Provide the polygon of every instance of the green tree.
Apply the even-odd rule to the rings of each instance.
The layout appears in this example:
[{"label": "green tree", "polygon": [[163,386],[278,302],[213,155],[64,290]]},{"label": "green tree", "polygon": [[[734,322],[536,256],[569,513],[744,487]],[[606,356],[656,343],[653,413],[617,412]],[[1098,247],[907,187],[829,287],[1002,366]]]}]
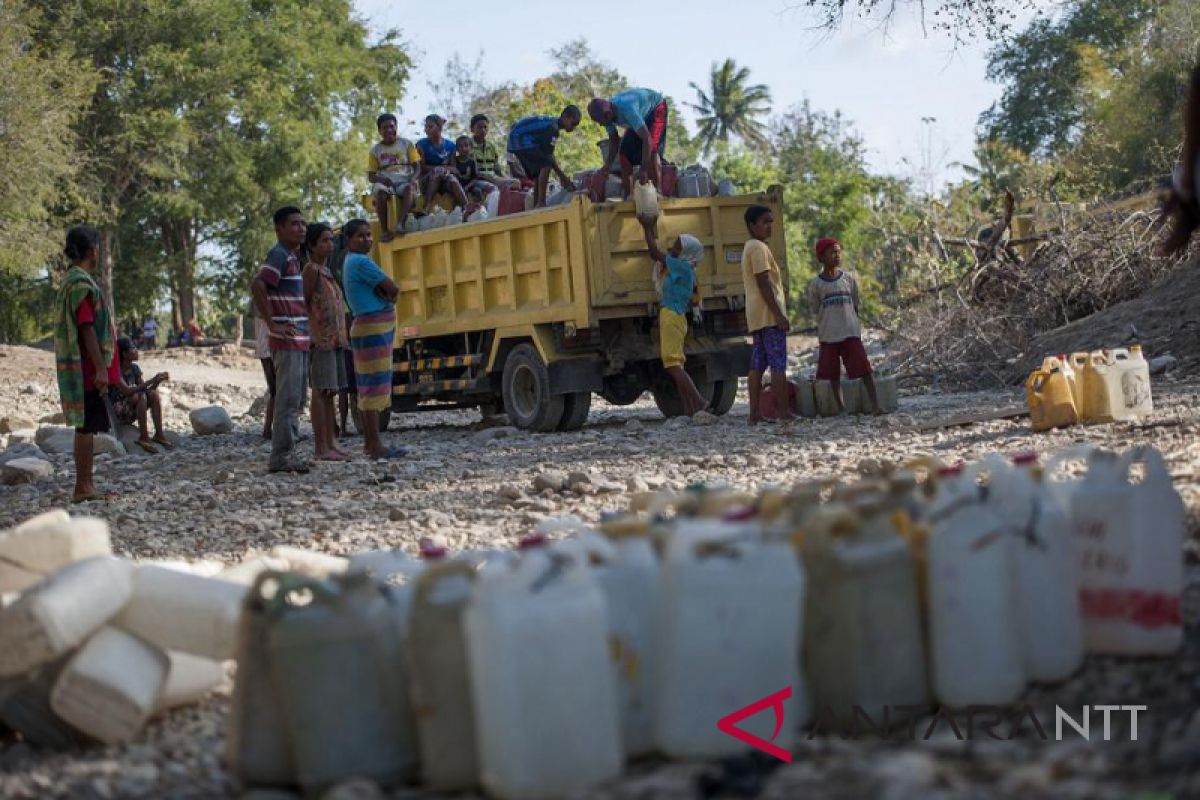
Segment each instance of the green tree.
[{"label": "green tree", "polygon": [[732,135],[747,144],[760,147],[766,145],[767,139],[762,119],[770,110],[771,97],[768,87],[762,84],[750,84],[750,70],[745,67],[739,67],[730,57],[721,64],[712,66],[708,92],[694,82],[688,84],[696,93],[698,102],[688,104],[698,115],[698,136],[707,155],[717,143],[728,143]]},{"label": "green tree", "polygon": [[52,287],[48,266],[59,262],[65,228],[63,219],[80,197],[75,188],[87,170],[87,161],[79,157],[79,142],[71,128],[97,77],[88,68],[62,69],[62,64],[71,58],[68,47],[44,48],[32,35],[40,14],[24,2],[4,2],[0,4],[0,221],[0,280],[5,288],[0,297],[0,341],[18,341],[40,335],[49,330]]}]

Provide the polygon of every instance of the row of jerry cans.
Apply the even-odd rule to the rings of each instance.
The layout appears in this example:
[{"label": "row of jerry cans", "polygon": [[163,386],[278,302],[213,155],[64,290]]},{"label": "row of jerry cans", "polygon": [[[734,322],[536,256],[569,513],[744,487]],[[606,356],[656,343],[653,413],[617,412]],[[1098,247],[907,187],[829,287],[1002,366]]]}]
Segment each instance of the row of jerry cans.
[{"label": "row of jerry cans", "polygon": [[[771,491],[750,499],[735,492],[694,502],[688,513],[713,515],[733,527],[759,526],[766,536],[793,538],[802,557],[808,596],[803,619],[804,671],[813,707],[847,716],[856,705],[871,712],[898,705],[921,705],[930,695],[946,706],[999,705],[1015,701],[1028,682],[1057,682],[1072,675],[1088,653],[1140,656],[1173,654],[1181,644],[1182,547],[1186,513],[1159,453],[1151,448],[1138,448],[1119,456],[1103,451],[1066,450],[1040,466],[1032,455],[1009,461],[995,454],[969,467],[937,469],[920,489],[912,472],[848,486],[803,485],[786,494]],[[1051,480],[1065,461],[1086,457],[1087,473],[1081,480]],[[1141,481],[1134,481],[1129,473],[1141,463]],[[752,514],[727,513],[738,506],[751,508]]]},{"label": "row of jerry cans", "polygon": [[[656,751],[678,758],[708,757],[740,751],[745,745],[717,730],[716,721],[768,693],[797,683],[803,573],[787,544],[751,540],[724,525],[699,524],[679,533],[661,559],[642,526],[608,538],[585,531],[561,542],[527,541],[521,553],[460,557],[420,563],[402,556],[373,566],[374,577],[356,571],[321,582],[273,572],[261,576],[246,604],[227,742],[227,762],[247,785],[299,785],[312,796],[348,776],[364,776],[386,784],[418,779],[436,790],[462,790],[480,786],[499,798],[562,798],[619,775],[626,758]],[[771,740],[773,721],[758,719],[741,727]],[[774,741],[787,748],[791,727]]]},{"label": "row of jerry cans", "polygon": [[1072,425],[1081,422],[1109,422],[1140,418],[1153,412],[1149,367],[1139,344],[1131,347],[1047,357],[1040,368],[1031,373],[1026,382],[1026,393],[1033,429],[1037,431]]},{"label": "row of jerry cans", "polygon": [[[897,381],[893,375],[877,374],[874,378],[878,408],[872,401],[861,379],[841,379],[840,384],[843,405],[839,407],[832,382],[802,377],[788,383],[789,402],[793,412],[807,418],[836,416],[842,413],[857,414],[892,413],[899,408]],[[760,403],[763,416],[773,418],[776,413],[773,391],[769,383],[764,383]]]}]

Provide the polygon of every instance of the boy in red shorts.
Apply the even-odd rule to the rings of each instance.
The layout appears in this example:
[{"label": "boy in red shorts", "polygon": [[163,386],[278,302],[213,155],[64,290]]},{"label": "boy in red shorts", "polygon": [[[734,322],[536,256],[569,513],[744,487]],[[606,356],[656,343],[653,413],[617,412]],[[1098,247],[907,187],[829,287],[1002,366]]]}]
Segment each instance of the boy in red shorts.
[{"label": "boy in red shorts", "polygon": [[818,338],[820,343],[816,379],[830,381],[840,409],[844,409],[840,383],[840,367],[844,363],[849,379],[862,379],[873,409],[879,408],[871,366],[861,339],[861,327],[858,315],[860,300],[857,280],[852,274],[841,270],[842,250],[839,242],[832,238],[822,238],[817,242],[815,250],[817,259],[823,270],[810,282],[807,294],[812,312],[818,318]]}]

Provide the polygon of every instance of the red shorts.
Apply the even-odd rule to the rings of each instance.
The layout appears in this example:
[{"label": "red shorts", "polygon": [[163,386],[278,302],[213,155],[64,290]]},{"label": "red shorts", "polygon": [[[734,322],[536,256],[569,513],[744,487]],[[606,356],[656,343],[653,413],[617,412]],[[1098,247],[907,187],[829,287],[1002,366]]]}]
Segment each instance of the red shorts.
[{"label": "red shorts", "polygon": [[[644,120],[647,129],[650,135],[651,153],[657,153],[661,161],[665,153],[666,135],[668,120],[668,108],[665,100],[658,104]],[[627,130],[620,143],[619,152],[619,158],[622,165],[635,166],[641,166],[642,156],[642,140],[632,128]]]},{"label": "red shorts", "polygon": [[872,373],[871,366],[861,338],[853,337],[840,342],[830,343],[824,342],[820,343],[816,376],[817,380],[826,380],[835,381],[840,380],[840,366],[844,362],[848,379],[858,379]]}]

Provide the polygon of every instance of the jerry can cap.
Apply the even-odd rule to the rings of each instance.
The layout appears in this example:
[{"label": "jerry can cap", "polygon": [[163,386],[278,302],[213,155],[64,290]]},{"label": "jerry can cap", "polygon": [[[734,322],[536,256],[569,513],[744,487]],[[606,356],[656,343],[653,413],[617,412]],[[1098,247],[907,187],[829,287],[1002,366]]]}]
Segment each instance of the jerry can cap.
[{"label": "jerry can cap", "polygon": [[523,551],[545,546],[547,542],[546,534],[534,533],[522,537],[518,542],[517,549]]},{"label": "jerry can cap", "polygon": [[1034,451],[1026,451],[1013,455],[1011,458],[1011,462],[1015,465],[1022,466],[1034,464],[1039,460],[1039,454]]},{"label": "jerry can cap", "polygon": [[949,477],[954,477],[962,474],[964,468],[962,464],[940,467],[937,472],[937,476],[942,478]]},{"label": "jerry can cap", "polygon": [[439,545],[431,545],[420,548],[420,558],[427,560],[436,560],[445,558],[448,552],[446,547]]}]

